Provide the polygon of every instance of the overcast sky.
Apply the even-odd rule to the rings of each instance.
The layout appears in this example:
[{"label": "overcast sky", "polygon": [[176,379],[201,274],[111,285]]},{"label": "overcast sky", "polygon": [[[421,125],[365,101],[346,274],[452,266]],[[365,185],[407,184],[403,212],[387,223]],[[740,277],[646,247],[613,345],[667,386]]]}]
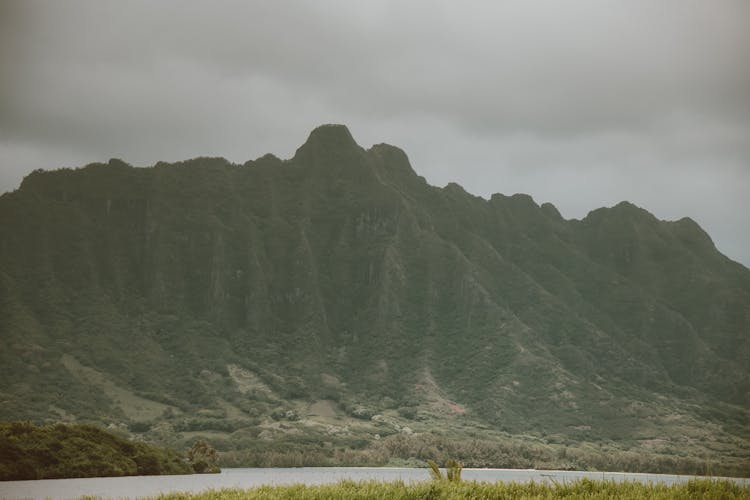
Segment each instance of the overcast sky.
[{"label": "overcast sky", "polygon": [[454,180],[476,195],[528,193],[539,203],[552,201],[567,218],[580,218],[593,209],[628,199],[665,220],[691,216],[708,231],[722,252],[750,267],[750,2],[744,0],[498,1],[283,1],[202,2],[186,1],[0,1],[0,192],[13,190],[31,169],[75,166],[116,157],[138,166],[202,156],[222,156],[239,163],[270,152],[288,159],[316,125],[344,122],[362,147],[385,141],[405,149],[415,170],[437,186]]}]

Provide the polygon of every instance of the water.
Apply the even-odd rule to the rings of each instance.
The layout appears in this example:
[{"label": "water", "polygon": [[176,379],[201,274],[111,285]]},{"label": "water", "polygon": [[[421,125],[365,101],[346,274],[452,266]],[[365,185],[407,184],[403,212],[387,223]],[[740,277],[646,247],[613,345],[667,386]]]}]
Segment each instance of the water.
[{"label": "water", "polygon": [[[408,468],[361,468],[321,467],[317,468],[271,468],[225,469],[219,474],[163,476],[138,476],[107,478],[90,478],[0,482],[0,499],[19,499],[24,498],[61,500],[74,498],[86,495],[107,498],[135,498],[177,491],[194,492],[210,489],[233,488],[250,488],[255,486],[273,484],[277,485],[298,483],[313,484],[334,483],[343,479],[391,481],[402,480],[406,482],[422,481],[430,479],[428,469]],[[696,476],[647,474],[500,469],[463,469],[462,479],[491,482],[502,481],[529,482],[567,482],[586,477],[590,479],[672,484],[686,481]],[[750,486],[750,479],[731,479],[743,485]]]}]

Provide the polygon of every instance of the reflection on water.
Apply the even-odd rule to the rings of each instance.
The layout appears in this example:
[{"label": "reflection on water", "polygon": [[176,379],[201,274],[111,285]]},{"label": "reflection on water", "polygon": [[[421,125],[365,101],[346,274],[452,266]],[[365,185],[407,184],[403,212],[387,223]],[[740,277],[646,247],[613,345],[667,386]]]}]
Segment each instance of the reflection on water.
[{"label": "reflection on water", "polygon": [[[176,491],[195,492],[210,489],[233,488],[247,488],[267,484],[281,484],[304,483],[309,485],[336,482],[343,479],[388,481],[401,480],[408,482],[429,480],[428,469],[406,468],[359,468],[321,467],[317,468],[268,468],[224,469],[221,474],[165,476],[145,476],[0,482],[0,498],[13,499],[27,498],[46,499],[69,499],[86,495],[107,498],[134,498]],[[626,480],[670,484],[689,480],[695,476],[558,471],[491,469],[463,469],[462,479],[481,481],[552,482],[562,483],[582,478],[622,481]],[[750,487],[750,479],[735,479],[739,483]]]}]

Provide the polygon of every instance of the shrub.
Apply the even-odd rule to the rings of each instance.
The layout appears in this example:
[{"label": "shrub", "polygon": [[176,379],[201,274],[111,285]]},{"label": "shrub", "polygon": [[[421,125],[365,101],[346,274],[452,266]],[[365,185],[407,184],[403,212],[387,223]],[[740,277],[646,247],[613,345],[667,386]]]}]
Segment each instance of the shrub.
[{"label": "shrub", "polygon": [[215,473],[220,472],[218,465],[218,452],[209,444],[203,440],[197,440],[188,452],[188,460],[195,473]]}]

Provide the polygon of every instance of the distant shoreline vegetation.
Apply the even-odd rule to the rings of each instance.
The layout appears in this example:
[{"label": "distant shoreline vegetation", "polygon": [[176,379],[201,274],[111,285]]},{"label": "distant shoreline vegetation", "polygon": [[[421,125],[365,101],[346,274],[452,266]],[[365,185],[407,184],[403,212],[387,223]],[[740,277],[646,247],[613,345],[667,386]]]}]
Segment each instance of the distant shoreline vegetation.
[{"label": "distant shoreline vegetation", "polygon": [[526,468],[569,470],[597,470],[747,477],[747,471],[741,468],[714,464],[703,469],[695,462],[679,461],[677,457],[645,458],[638,463],[632,462],[632,456],[613,452],[606,461],[601,455],[597,461],[593,455],[576,457],[565,466],[542,450],[524,446],[504,446],[476,441],[463,442],[440,439],[430,440],[423,436],[392,436],[377,443],[376,447],[339,453],[327,457],[309,450],[274,450],[218,453],[211,444],[198,437],[185,455],[140,441],[133,441],[91,425],[62,424],[38,425],[28,422],[0,422],[0,480],[17,480],[183,474],[220,472],[219,464],[226,467],[406,466],[424,468],[426,459],[434,471],[437,466],[429,456],[449,467],[457,465],[459,481],[461,464],[447,457],[454,456],[470,467],[487,468]]},{"label": "distant shoreline vegetation", "polygon": [[[348,466],[369,467],[424,467],[427,460],[445,463],[450,459],[455,459],[468,468],[531,469],[566,470],[734,477],[750,477],[748,463],[739,457],[728,456],[722,461],[713,457],[709,460],[684,455],[630,451],[609,447],[601,449],[589,445],[553,446],[517,441],[482,440],[465,436],[447,437],[430,433],[409,436],[399,435],[388,436],[357,449],[349,448],[323,448],[292,441],[266,442],[259,440],[244,449],[222,451],[218,464],[228,468],[259,467],[344,467]],[[218,441],[214,444],[220,449],[222,443]]]},{"label": "distant shoreline vegetation", "polygon": [[2,422],[0,426],[0,480],[21,480],[142,475],[187,474],[194,472],[192,466],[184,457],[172,450],[161,449],[147,443],[130,441],[93,426],[60,424],[39,426],[26,422]]},{"label": "distant shoreline vegetation", "polygon": [[[442,463],[455,458],[468,468],[501,468],[596,471],[735,477],[749,477],[747,467],[736,461],[702,461],[695,458],[630,452],[614,449],[595,452],[587,448],[567,447],[565,453],[546,447],[516,442],[481,441],[476,439],[447,438],[431,434],[389,436],[358,449],[349,448],[344,441],[333,449],[296,442],[282,441],[273,443],[257,439],[245,449],[218,451],[224,448],[221,444],[198,436],[183,440],[172,448],[188,450],[183,454],[140,441],[130,440],[90,425],[54,424],[38,426],[27,422],[0,422],[0,480],[204,473],[220,472],[219,468],[266,467],[425,467],[426,460]],[[315,440],[321,437],[310,433],[309,439]],[[144,438],[134,433],[135,440]]]}]

